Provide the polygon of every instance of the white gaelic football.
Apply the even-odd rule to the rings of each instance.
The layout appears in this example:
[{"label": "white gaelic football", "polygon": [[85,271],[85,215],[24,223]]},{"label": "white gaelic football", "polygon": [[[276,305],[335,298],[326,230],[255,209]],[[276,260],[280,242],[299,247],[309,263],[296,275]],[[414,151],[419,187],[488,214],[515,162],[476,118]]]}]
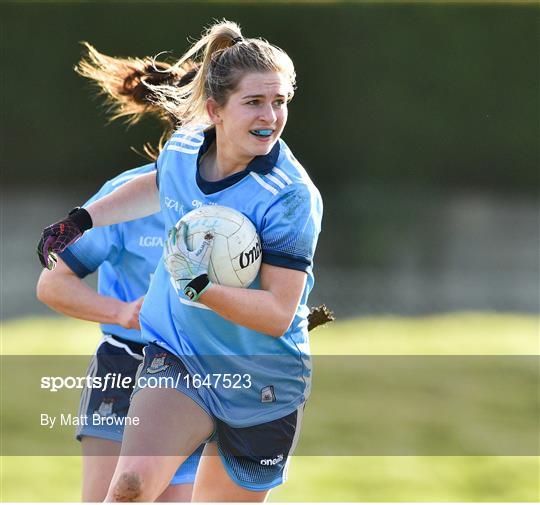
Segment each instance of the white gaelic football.
[{"label": "white gaelic football", "polygon": [[260,240],[254,225],[245,215],[229,207],[214,205],[206,205],[193,210],[182,217],[176,225],[177,230],[182,222],[187,224],[187,245],[190,250],[196,250],[202,242],[206,233],[210,231],[214,235],[213,246],[209,266],[208,276],[211,282],[232,287],[247,287],[253,282],[257,275],[261,265],[262,255]]}]

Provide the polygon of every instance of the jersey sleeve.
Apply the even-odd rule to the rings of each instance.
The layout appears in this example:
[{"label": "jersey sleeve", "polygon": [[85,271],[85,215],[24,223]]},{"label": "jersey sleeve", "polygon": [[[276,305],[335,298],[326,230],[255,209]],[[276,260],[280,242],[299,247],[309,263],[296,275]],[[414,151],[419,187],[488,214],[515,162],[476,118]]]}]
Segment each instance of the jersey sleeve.
[{"label": "jersey sleeve", "polygon": [[321,228],[322,210],[322,201],[319,193],[314,187],[310,188],[305,184],[296,184],[288,187],[282,194],[280,193],[275,201],[265,213],[260,234],[263,253],[263,262],[272,265],[308,272],[312,266],[314,253]]},{"label": "jersey sleeve", "polygon": [[[118,228],[119,224],[109,226],[93,228],[84,233],[82,237],[59,255],[67,265],[78,277],[82,278],[95,271],[103,262],[107,261],[114,262],[116,257],[121,251],[121,239]],[[83,205],[86,206],[96,200],[106,195],[112,191],[111,183],[108,182],[91,198]]]},{"label": "jersey sleeve", "polygon": [[116,224],[112,226],[93,228],[85,233],[80,239],[60,254],[61,258],[78,277],[82,278],[98,269],[101,264],[106,261],[114,262],[121,249],[119,245],[120,242]]}]

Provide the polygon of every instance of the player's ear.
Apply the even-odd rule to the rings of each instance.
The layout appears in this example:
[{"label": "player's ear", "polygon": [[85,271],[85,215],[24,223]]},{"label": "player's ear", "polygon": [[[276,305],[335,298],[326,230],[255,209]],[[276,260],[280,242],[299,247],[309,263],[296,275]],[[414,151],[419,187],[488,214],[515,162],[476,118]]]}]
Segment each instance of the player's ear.
[{"label": "player's ear", "polygon": [[220,107],[217,102],[214,98],[208,98],[206,101],[206,110],[211,121],[215,124],[219,124],[223,121],[220,116]]}]

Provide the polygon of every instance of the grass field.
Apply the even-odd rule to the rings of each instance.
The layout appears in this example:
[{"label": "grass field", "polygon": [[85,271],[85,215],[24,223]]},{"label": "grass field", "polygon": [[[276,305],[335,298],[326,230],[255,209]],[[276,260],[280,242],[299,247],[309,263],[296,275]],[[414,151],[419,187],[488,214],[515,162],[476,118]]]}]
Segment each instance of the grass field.
[{"label": "grass field", "polygon": [[[296,456],[291,465],[288,482],[271,493],[271,501],[495,501],[532,502],[539,500],[539,461],[538,457],[416,456]],[[367,318],[345,321],[314,332],[312,339],[313,354],[345,354],[389,356],[396,355],[539,355],[538,320],[530,316],[495,314],[454,314],[424,318]],[[75,501],[79,499],[80,457],[37,457],[4,456],[1,461],[1,501]],[[1,329],[1,351],[2,355],[25,354],[91,354],[99,338],[96,325],[62,318],[42,318],[3,322]],[[362,437],[362,433],[331,430],[325,437]],[[2,408],[2,419],[10,415]],[[69,438],[65,444],[77,444]]]}]

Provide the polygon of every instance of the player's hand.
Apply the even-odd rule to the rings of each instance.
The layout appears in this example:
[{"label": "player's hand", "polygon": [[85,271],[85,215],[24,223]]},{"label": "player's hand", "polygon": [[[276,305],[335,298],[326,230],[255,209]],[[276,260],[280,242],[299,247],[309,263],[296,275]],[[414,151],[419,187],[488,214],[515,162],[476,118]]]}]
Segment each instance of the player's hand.
[{"label": "player's hand", "polygon": [[214,239],[212,232],[206,233],[203,241],[196,250],[192,251],[188,249],[186,241],[187,225],[183,222],[177,230],[174,226],[170,231],[165,246],[164,259],[165,267],[175,284],[176,288],[185,293],[187,285],[193,280],[203,275],[208,273],[208,267]]},{"label": "player's hand", "polygon": [[118,316],[118,324],[123,327],[129,329],[135,329],[140,330],[139,313],[144,300],[144,295],[138,299],[132,302],[124,302]]},{"label": "player's hand", "polygon": [[55,268],[57,260],[56,254],[62,252],[70,245],[83,235],[84,232],[92,227],[92,220],[88,212],[82,208],[75,208],[70,212],[66,218],[47,227],[43,230],[42,235],[37,247],[37,252],[41,265],[45,268],[52,270]]}]

